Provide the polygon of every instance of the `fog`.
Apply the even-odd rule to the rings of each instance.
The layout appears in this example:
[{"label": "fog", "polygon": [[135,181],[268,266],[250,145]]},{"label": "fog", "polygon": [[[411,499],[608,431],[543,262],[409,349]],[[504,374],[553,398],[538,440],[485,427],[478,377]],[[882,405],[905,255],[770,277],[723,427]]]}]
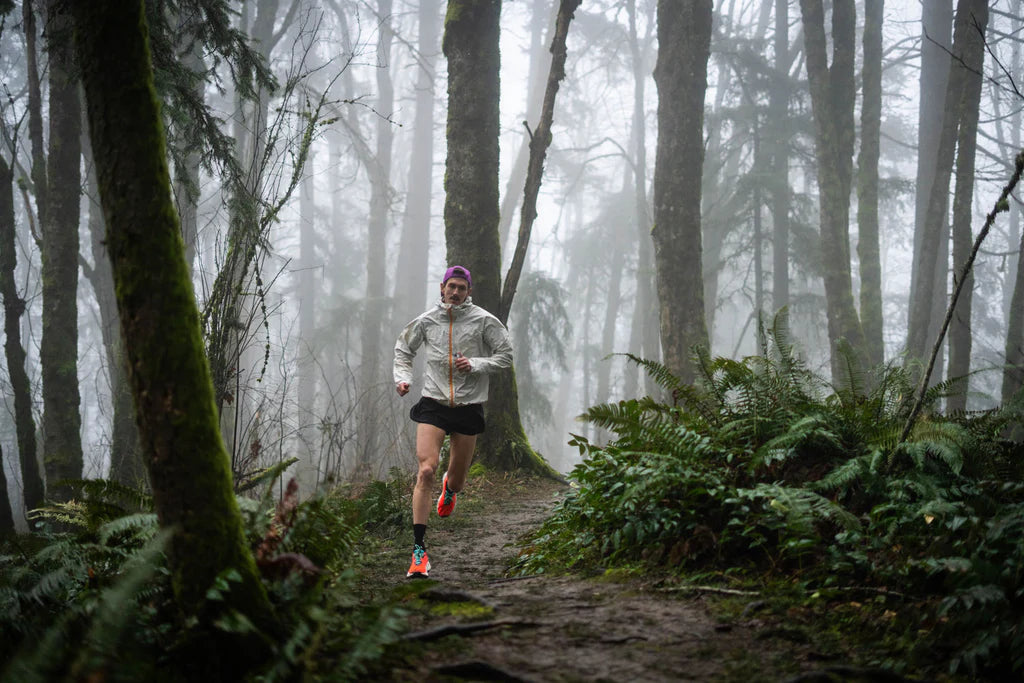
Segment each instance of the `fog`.
[{"label": "fog", "polygon": [[[293,470],[306,493],[326,483],[414,468],[411,423],[406,415],[422,385],[398,397],[391,378],[392,348],[403,325],[434,301],[447,262],[445,234],[446,62],[441,47],[445,3],[356,0],[290,3],[238,2],[237,27],[251,36],[259,34],[277,88],[242,106],[227,61],[177,47],[180,60],[197,59],[209,72],[196,90],[230,141],[265,230],[251,239],[254,256],[239,286],[244,311],[230,347],[239,353],[222,394],[222,425],[236,474],[297,457]],[[658,327],[649,240],[657,140],[656,5],[653,0],[584,1],[569,29],[567,68],[555,108],[553,133],[523,275],[509,320],[522,418],[531,446],[562,473],[580,461],[571,434],[602,442],[610,435],[576,419],[588,406],[662,392],[624,353],[659,360],[643,342],[643,325]],[[789,2],[787,138],[779,143],[768,125],[775,46],[775,0],[716,2],[705,100],[702,202],[704,293],[712,355],[741,358],[758,352],[758,320],[769,326],[775,313],[771,196],[781,179],[789,188],[788,307],[792,338],[811,370],[829,375],[830,346],[818,243],[818,179],[799,3]],[[898,362],[906,346],[918,195],[919,127],[942,120],[942,108],[920,112],[921,90],[922,2],[885,2],[879,176],[879,235],[885,359]],[[548,70],[554,1],[519,0],[502,6],[500,164],[502,276],[507,272],[519,227],[526,147],[536,126]],[[3,158],[13,167],[18,291],[28,305],[20,327],[37,424],[43,409],[39,346],[43,303],[28,116],[26,41],[19,2],[0,33],[0,58],[5,88]],[[199,309],[208,313],[233,246],[231,227],[235,210],[223,163],[209,155],[194,124],[178,120],[164,87],[176,193]],[[1021,142],[1020,50],[1021,0],[991,1],[981,97],[971,224],[975,235],[1008,179]],[[100,257],[90,225],[98,209],[87,153],[82,161],[78,310],[78,371],[85,479],[108,476],[114,435],[111,370],[100,303],[90,274]],[[1020,241],[1020,206],[1016,199],[994,225],[974,266],[970,409],[998,405]],[[12,501],[21,500],[12,392],[5,362],[0,384],[6,410],[0,415],[0,441]],[[773,177],[760,154],[776,142],[787,149],[788,178]],[[854,297],[859,293],[857,190],[849,209]],[[857,123],[860,127],[862,3],[857,2]],[[305,134],[311,135],[302,168],[299,154]],[[42,121],[51,114],[44,81]],[[193,193],[182,181],[197,171]],[[946,256],[947,284],[956,265]]]}]

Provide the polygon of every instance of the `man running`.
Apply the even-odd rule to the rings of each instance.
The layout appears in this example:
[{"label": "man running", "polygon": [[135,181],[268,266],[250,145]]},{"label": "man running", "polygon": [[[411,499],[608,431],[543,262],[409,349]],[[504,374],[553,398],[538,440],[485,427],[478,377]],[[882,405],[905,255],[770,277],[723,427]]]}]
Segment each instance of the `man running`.
[{"label": "man running", "polygon": [[424,539],[441,447],[447,434],[450,438],[448,469],[443,478],[441,494],[437,502],[438,516],[447,517],[455,510],[456,494],[462,490],[472,459],[477,436],[485,429],[483,404],[488,398],[488,374],[512,365],[512,350],[507,330],[497,318],[471,301],[472,285],[470,270],[461,266],[451,266],[445,272],[440,285],[441,301],[408,324],[399,336],[395,346],[393,372],[398,394],[404,397],[410,390],[414,357],[421,346],[426,345],[426,363],[422,396],[410,411],[410,418],[417,423],[416,444],[418,471],[412,499],[414,543],[411,563],[406,577],[427,577],[430,566]]}]

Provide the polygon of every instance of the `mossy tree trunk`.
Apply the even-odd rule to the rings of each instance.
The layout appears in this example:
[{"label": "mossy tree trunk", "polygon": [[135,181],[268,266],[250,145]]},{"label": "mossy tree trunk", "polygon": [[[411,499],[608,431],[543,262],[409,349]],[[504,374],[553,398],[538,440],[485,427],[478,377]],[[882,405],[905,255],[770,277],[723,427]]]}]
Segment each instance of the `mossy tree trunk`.
[{"label": "mossy tree trunk", "polygon": [[54,485],[62,480],[81,478],[83,468],[80,405],[77,365],[78,340],[77,299],[81,172],[81,107],[70,36],[70,17],[66,3],[51,2],[47,7],[47,42],[49,58],[49,103],[50,121],[47,157],[47,182],[46,209],[43,213],[41,267],[42,291],[42,333],[39,350],[42,380],[43,410],[42,422],[44,462],[49,498],[66,501],[74,495],[73,487]]},{"label": "mossy tree trunk", "polygon": [[[19,295],[15,281],[16,259],[16,239],[13,194],[13,169],[0,156],[0,295],[3,299],[4,330],[5,336],[4,350],[13,398],[20,467],[22,474],[24,512],[40,507],[43,503],[44,489],[37,456],[36,427],[32,411],[31,384],[25,368],[26,354],[21,342],[20,331],[21,318],[25,310],[25,301]],[[2,493],[6,496],[6,487]]]},{"label": "mossy tree trunk", "polygon": [[162,124],[154,86],[142,0],[131,3],[96,0],[73,5],[76,43],[86,94],[88,119],[107,230],[107,245],[111,260],[123,335],[128,355],[141,441],[161,527],[173,530],[169,558],[175,596],[185,613],[195,615],[214,579],[227,569],[237,570],[242,578],[229,592],[226,605],[243,612],[260,625],[267,625],[270,607],[243,533],[240,513],[233,493],[229,460],[219,433],[209,366],[204,355],[198,312],[184,257],[184,248],[172,199]]},{"label": "mossy tree trunk", "polygon": [[821,0],[801,0],[807,67],[813,114],[819,191],[821,268],[825,286],[826,312],[831,353],[832,376],[838,382],[849,376],[844,370],[843,357],[836,348],[841,340],[847,341],[859,359],[863,359],[864,337],[853,297],[851,255],[849,240],[849,217],[855,132],[854,117],[855,87],[854,71],[856,14],[853,0],[835,0],[832,9],[831,32],[832,64],[828,63],[824,8]]},{"label": "mossy tree trunk", "polygon": [[[500,65],[499,40],[500,0],[449,0],[442,49],[448,61],[448,146],[445,181],[446,196],[444,214],[448,263],[465,264],[473,274],[473,301],[497,315],[501,296],[498,175],[499,167],[499,129]],[[482,464],[500,471],[522,470],[549,473],[553,471],[530,446],[521,424],[514,371],[508,370],[491,376],[489,398],[486,408],[488,427],[478,443],[477,451]]]},{"label": "mossy tree trunk", "polygon": [[659,51],[654,77],[658,91],[658,130],[654,182],[654,246],[662,348],[666,367],[685,382],[693,381],[696,375],[691,356],[693,346],[708,344],[703,293],[701,230],[700,214],[704,144],[703,120],[712,19],[712,0],[659,0],[657,16]]}]

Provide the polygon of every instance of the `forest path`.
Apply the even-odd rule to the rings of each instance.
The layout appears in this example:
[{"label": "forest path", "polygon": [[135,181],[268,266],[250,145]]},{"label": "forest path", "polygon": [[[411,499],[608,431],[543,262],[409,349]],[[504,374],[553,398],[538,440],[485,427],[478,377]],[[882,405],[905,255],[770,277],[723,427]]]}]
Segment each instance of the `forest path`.
[{"label": "forest path", "polygon": [[735,623],[724,623],[712,616],[703,596],[656,588],[650,579],[566,576],[505,577],[505,571],[518,551],[514,544],[542,523],[566,488],[552,481],[504,479],[491,481],[471,479],[452,518],[442,520],[432,515],[426,539],[432,567],[429,581],[404,579],[410,548],[401,538],[380,557],[379,578],[398,590],[403,582],[409,591],[407,603],[413,614],[408,648],[401,648],[414,662],[395,663],[389,674],[395,681],[769,681],[790,679],[815,658],[800,643],[779,642],[763,622],[745,615]]}]

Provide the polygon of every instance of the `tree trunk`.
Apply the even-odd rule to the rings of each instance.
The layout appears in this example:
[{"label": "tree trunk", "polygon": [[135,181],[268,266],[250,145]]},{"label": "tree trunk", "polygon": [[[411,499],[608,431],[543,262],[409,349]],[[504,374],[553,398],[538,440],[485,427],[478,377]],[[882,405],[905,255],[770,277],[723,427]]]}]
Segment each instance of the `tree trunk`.
[{"label": "tree trunk", "polygon": [[871,366],[880,366],[884,360],[882,293],[878,204],[881,108],[882,104],[882,27],[884,0],[866,0],[863,42],[864,57],[863,74],[863,101],[861,117],[861,146],[858,161],[858,237],[857,250],[860,266],[860,313],[864,334],[866,357]]},{"label": "tree trunk", "polygon": [[[947,303],[948,248],[943,249],[949,238],[949,190],[966,81],[967,70],[958,65],[950,67],[942,113],[942,126],[937,148],[935,169],[924,220],[921,229],[918,277],[912,279],[912,285],[907,347],[908,361],[921,360],[925,358],[942,322],[942,315],[936,320],[933,309],[936,297],[941,300],[943,314]],[[962,60],[966,55],[966,47],[976,32],[971,17],[970,0],[959,0],[955,22],[952,55],[956,56],[951,62]],[[941,276],[942,286],[927,292],[923,283],[938,282]],[[942,377],[942,367],[938,363],[933,376]],[[916,280],[917,289],[913,288]]]},{"label": "tree trunk", "polygon": [[[444,218],[446,230],[447,262],[465,264],[473,273],[473,302],[496,314],[501,303],[498,172],[499,168],[499,84],[500,62],[499,48],[500,0],[449,0],[442,48],[448,61],[448,152],[446,161]],[[487,466],[500,471],[524,470],[550,473],[550,468],[530,446],[521,425],[514,371],[510,370],[491,375],[489,399],[486,408],[488,427],[478,444],[479,459]]]},{"label": "tree trunk", "polygon": [[44,462],[49,496],[56,500],[66,501],[74,495],[73,487],[55,485],[62,480],[81,478],[83,466],[79,386],[77,367],[78,338],[77,297],[81,171],[81,108],[71,44],[70,19],[67,7],[61,3],[49,3],[48,8],[48,30],[50,129],[47,162],[47,193],[45,219],[42,223],[42,286],[43,308],[40,354],[43,397],[42,425]]},{"label": "tree trunk", "polygon": [[14,517],[12,511],[8,491],[6,474],[2,466],[3,456],[3,450],[0,446],[0,537],[7,537],[13,535],[15,531]]},{"label": "tree trunk", "polygon": [[697,375],[690,354],[695,345],[709,345],[705,318],[701,254],[701,186],[703,162],[703,115],[712,22],[712,0],[658,0],[658,31],[659,53],[654,75],[658,91],[658,132],[654,184],[654,226],[652,233],[654,244],[662,346],[665,366],[684,382],[692,382]]},{"label": "tree trunk", "polygon": [[[955,61],[951,69],[963,71],[964,84],[958,109],[959,117],[952,226],[952,255],[954,267],[958,269],[970,256],[972,248],[972,208],[975,177],[975,157],[985,52],[985,32],[988,21],[988,0],[968,0],[959,4],[958,12],[967,11],[970,17],[964,38],[962,61]],[[948,378],[956,381],[956,391],[947,398],[946,410],[950,412],[966,410],[972,341],[971,318],[974,276],[971,268],[967,271],[961,295],[957,302],[949,330],[949,355]]]},{"label": "tree trunk", "polygon": [[429,294],[431,302],[435,297],[434,280],[428,275],[431,217],[435,118],[436,66],[440,42],[441,0],[421,0],[418,12],[418,62],[412,147],[407,178],[407,190],[395,276],[394,317],[397,325],[401,325],[419,315],[424,310]]},{"label": "tree trunk", "polygon": [[17,251],[13,194],[14,170],[0,156],[0,295],[3,299],[5,344],[4,348],[14,405],[14,413],[20,464],[25,512],[41,507],[43,503],[44,487],[40,471],[37,451],[36,428],[32,410],[31,384],[25,367],[26,354],[21,342],[20,325],[26,302],[18,294],[15,277]]},{"label": "tree trunk", "polygon": [[815,141],[820,199],[821,227],[820,247],[822,272],[824,278],[833,381],[842,381],[846,375],[842,370],[844,363],[837,346],[844,338],[858,357],[864,350],[864,338],[853,298],[849,233],[849,209],[854,141],[854,104],[855,10],[853,0],[835,0],[832,10],[832,66],[828,65],[822,0],[801,0],[808,74],[815,128]]},{"label": "tree trunk", "polygon": [[771,157],[772,217],[772,305],[776,312],[790,303],[789,282],[789,240],[791,193],[789,182],[789,148],[790,140],[789,105],[791,88],[789,74],[791,63],[789,40],[789,0],[775,0],[775,33],[774,40],[775,60],[774,83],[770,93],[768,126],[772,143]]},{"label": "tree trunk", "polygon": [[1016,274],[1007,326],[1007,333],[1005,347],[1005,363],[1003,372],[1001,394],[1002,403],[1006,404],[1018,394],[1024,386],[1024,233],[1022,233],[1016,260]]},{"label": "tree trunk", "polygon": [[[215,605],[204,598],[216,578],[230,568],[240,575],[227,594],[224,607],[237,609],[261,627],[269,627],[270,607],[243,532],[240,513],[233,492],[229,460],[220,437],[209,368],[204,354],[198,315],[171,193],[162,125],[153,82],[142,0],[137,0],[129,10],[122,1],[96,0],[73,5],[79,62],[85,87],[88,115],[122,327],[130,363],[140,434],[160,526],[173,532],[168,555],[175,595],[184,613],[212,619],[217,615],[197,613],[202,605]],[[207,678],[218,678],[215,664],[203,671]],[[220,672],[224,678],[238,672]]]},{"label": "tree trunk", "polygon": [[135,416],[130,384],[128,362],[121,333],[109,254],[106,249],[105,236],[106,227],[99,202],[99,191],[90,141],[87,134],[83,138],[84,157],[90,162],[91,171],[87,175],[88,195],[90,199],[88,225],[94,266],[84,272],[93,289],[99,309],[101,334],[105,348],[112,407],[109,478],[125,485],[145,490],[148,486]]},{"label": "tree trunk", "polygon": [[[631,124],[632,135],[634,195],[634,218],[637,242],[636,289],[628,350],[638,356],[654,360],[661,359],[654,282],[654,249],[651,234],[651,211],[647,186],[646,118],[645,100],[646,82],[648,76],[648,55],[655,18],[648,15],[648,31],[641,43],[637,34],[635,0],[630,0],[627,5],[629,16],[629,38],[633,83],[633,110]],[[635,397],[639,392],[640,385],[639,376],[640,368],[633,363],[626,366],[624,397]],[[650,395],[656,390],[650,376],[644,376],[644,392]]]},{"label": "tree trunk", "polygon": [[[941,318],[942,306],[936,307],[936,300],[946,301],[948,257],[948,234],[945,223],[948,189],[948,177],[941,190],[943,226],[928,227],[927,214],[931,206],[939,163],[940,143],[948,139],[948,147],[954,143],[952,136],[944,133],[943,117],[936,116],[936,112],[943,111],[950,69],[951,29],[953,22],[953,0],[934,0],[922,5],[922,34],[918,137],[918,164],[916,182],[914,246],[908,314],[907,356],[909,361],[920,362],[927,352],[929,339],[935,339]],[[929,245],[933,258],[926,263],[922,250]]]},{"label": "tree trunk", "polygon": [[361,343],[361,398],[359,416],[360,443],[357,467],[365,472],[377,458],[377,435],[382,427],[381,417],[385,400],[395,393],[383,374],[381,329],[387,304],[387,234],[393,193],[391,179],[393,137],[392,124],[388,118],[394,107],[394,90],[390,72],[393,32],[390,24],[392,0],[377,0],[378,29],[376,82],[377,90],[376,148],[369,165],[371,188],[366,265],[366,291]]}]

